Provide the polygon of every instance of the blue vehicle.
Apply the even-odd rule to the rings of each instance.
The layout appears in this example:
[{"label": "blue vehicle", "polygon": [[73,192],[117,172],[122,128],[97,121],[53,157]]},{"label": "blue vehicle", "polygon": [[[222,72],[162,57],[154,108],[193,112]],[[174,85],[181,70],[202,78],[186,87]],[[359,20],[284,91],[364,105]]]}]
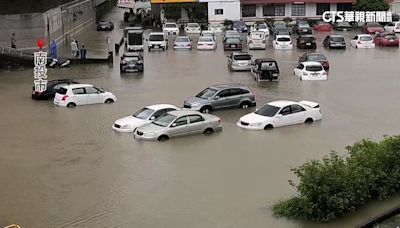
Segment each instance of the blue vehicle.
[{"label": "blue vehicle", "polygon": [[248,30],[246,24],[245,25],[244,21],[240,20],[241,21],[236,21],[234,22],[232,27],[233,29],[238,31],[239,32],[247,32]]}]

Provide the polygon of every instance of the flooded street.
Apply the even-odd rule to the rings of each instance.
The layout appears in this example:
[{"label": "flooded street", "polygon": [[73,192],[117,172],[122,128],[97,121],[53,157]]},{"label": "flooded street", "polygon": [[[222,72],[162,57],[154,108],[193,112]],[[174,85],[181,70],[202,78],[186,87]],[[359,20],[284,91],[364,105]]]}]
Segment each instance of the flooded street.
[{"label": "flooded street", "polygon": [[[325,50],[321,44],[327,33],[317,33],[317,51],[325,54],[331,64],[328,81],[300,81],[292,74],[299,56],[308,51],[301,50],[275,51],[270,45],[266,51],[250,51],[256,57],[272,57],[277,60],[281,71],[281,81],[257,83],[248,72],[229,72],[225,53],[222,47],[220,36],[217,51],[173,51],[171,37],[168,51],[144,52],[145,69],[143,74],[119,74],[119,56],[114,58],[114,67],[103,65],[73,65],[69,68],[49,69],[48,80],[69,78],[101,87],[116,94],[118,101],[109,105],[105,104],[82,106],[72,109],[57,107],[50,101],[30,100],[33,81],[33,70],[0,73],[0,117],[0,186],[0,226],[16,222],[24,227],[213,227],[224,228],[261,227],[353,227],[362,222],[377,210],[400,202],[400,196],[378,205],[373,204],[330,225],[314,224],[274,217],[270,208],[274,203],[296,194],[286,181],[295,177],[289,170],[311,159],[320,159],[332,150],[344,153],[344,147],[363,138],[381,139],[383,135],[399,134],[400,107],[398,102],[400,83],[399,48],[354,49],[348,46],[346,50]],[[237,119],[255,109],[215,111],[215,115],[222,118],[223,131],[209,136],[201,135],[172,139],[166,142],[143,142],[135,140],[132,134],[115,133],[111,128],[115,120],[131,114],[148,104],[169,103],[181,107],[184,99],[194,95],[210,84],[239,82],[249,86],[256,94],[257,107],[274,100],[283,99],[298,101],[311,100],[321,103],[323,120],[310,125],[298,125],[274,129],[270,131],[248,131],[236,127]],[[87,33],[94,39],[103,40],[107,33],[93,32]],[[110,35],[114,43],[121,36],[116,28]],[[345,33],[347,45],[355,32]]]}]

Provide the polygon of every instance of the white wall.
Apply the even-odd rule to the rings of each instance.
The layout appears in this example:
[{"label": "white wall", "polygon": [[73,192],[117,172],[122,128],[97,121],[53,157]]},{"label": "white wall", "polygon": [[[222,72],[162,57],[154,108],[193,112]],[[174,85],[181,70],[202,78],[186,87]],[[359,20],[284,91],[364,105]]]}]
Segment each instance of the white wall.
[{"label": "white wall", "polygon": [[[208,2],[208,18],[209,22],[223,22],[225,19],[230,20],[239,20],[241,14],[240,1],[215,1],[211,0],[209,1],[199,1],[202,2]],[[215,15],[215,9],[223,9],[223,15]]]}]

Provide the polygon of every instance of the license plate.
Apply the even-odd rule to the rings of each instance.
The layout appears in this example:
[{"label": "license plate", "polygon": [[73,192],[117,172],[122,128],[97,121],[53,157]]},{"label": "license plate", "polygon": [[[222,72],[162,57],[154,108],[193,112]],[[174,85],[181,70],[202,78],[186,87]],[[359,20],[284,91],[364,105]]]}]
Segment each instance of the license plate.
[{"label": "license plate", "polygon": [[303,29],[303,32],[307,32],[307,29]]},{"label": "license plate", "polygon": [[287,46],[285,45],[280,46],[283,48],[287,48]]},{"label": "license plate", "polygon": [[307,46],[308,44],[308,46],[312,44],[310,43],[306,43]]},{"label": "license plate", "polygon": [[389,40],[389,42],[394,42],[394,40]]},{"label": "license plate", "polygon": [[347,29],[343,29],[343,31],[347,31]]},{"label": "license plate", "polygon": [[235,48],[237,46],[235,45],[231,45],[232,48]]},{"label": "license plate", "polygon": [[310,75],[316,76],[319,74],[317,73],[313,73]]},{"label": "license plate", "polygon": [[135,67],[135,64],[130,64],[127,66],[131,67]]},{"label": "license plate", "polygon": [[159,48],[159,45],[155,45],[154,48]]}]

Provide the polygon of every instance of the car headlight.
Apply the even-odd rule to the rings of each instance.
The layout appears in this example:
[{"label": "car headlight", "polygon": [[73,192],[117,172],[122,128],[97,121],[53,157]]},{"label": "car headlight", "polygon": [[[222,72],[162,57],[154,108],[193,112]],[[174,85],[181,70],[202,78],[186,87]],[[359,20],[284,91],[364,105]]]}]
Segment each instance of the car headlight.
[{"label": "car headlight", "polygon": [[123,129],[127,129],[131,128],[131,125],[124,125],[120,128]]},{"label": "car headlight", "polygon": [[250,126],[253,127],[257,127],[261,125],[263,123],[251,123]]}]

